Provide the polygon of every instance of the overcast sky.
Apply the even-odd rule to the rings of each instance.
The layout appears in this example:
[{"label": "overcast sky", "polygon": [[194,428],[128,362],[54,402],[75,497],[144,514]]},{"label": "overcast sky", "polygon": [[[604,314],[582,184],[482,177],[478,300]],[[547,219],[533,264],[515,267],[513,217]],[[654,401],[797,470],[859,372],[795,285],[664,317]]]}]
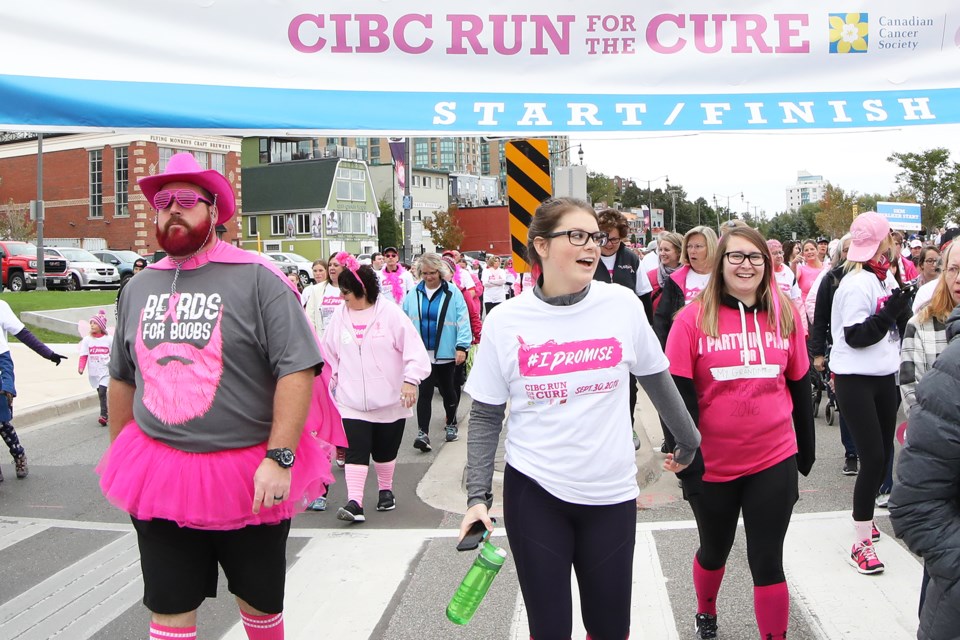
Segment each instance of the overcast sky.
[{"label": "overcast sky", "polygon": [[[726,195],[737,194],[730,198],[730,208],[735,212],[745,212],[748,200],[751,209],[765,210],[767,218],[786,209],[785,188],[795,182],[798,170],[806,170],[849,192],[888,194],[896,189],[897,165],[886,160],[892,152],[921,152],[941,145],[951,150],[951,161],[960,162],[960,125],[930,125],[896,129],[882,129],[844,133],[726,133],[675,135],[671,137],[630,138],[612,135],[606,138],[571,138],[573,163],[577,162],[576,146],[582,143],[585,165],[592,171],[634,179],[642,190],[647,188],[646,180],[667,174],[672,184],[682,184],[691,202],[702,195],[711,205],[715,193],[720,206],[726,207]],[[665,186],[662,178],[651,184],[654,189]]]}]

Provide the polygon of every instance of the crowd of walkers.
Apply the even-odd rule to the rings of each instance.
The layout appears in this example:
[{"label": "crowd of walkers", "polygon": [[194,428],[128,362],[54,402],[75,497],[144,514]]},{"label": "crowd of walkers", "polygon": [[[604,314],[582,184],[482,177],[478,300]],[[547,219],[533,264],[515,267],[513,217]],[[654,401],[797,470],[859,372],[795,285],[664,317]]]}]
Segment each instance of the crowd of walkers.
[{"label": "crowd of walkers", "polygon": [[[104,372],[83,359],[102,398],[101,422],[110,424],[111,445],[97,469],[106,498],[130,514],[140,545],[146,605],[152,611],[151,638],[196,638],[196,610],[216,589],[217,564],[224,569],[249,639],[282,639],[285,547],[291,519],[299,510],[325,511],[334,465],[342,467],[347,496],[335,517],[362,524],[370,462],[376,475],[376,512],[395,511],[394,479],[406,422],[417,414],[413,448],[423,453],[460,439],[462,391],[470,397],[466,476],[467,504],[460,536],[479,522],[492,531],[491,506],[499,498],[533,640],[571,638],[573,612],[570,573],[576,571],[582,619],[590,639],[629,638],[637,507],[635,405],[641,388],[660,415],[664,471],[675,473],[697,524],[699,547],[689,560],[697,605],[692,615],[697,638],[716,638],[721,624],[718,597],[740,518],[744,526],[758,636],[770,640],[787,638],[790,597],[784,573],[784,542],[799,491],[799,475],[809,475],[815,463],[813,379],[837,397],[844,462],[840,472],[855,477],[848,562],[861,574],[881,574],[874,510],[889,507],[895,531],[926,563],[921,594],[920,639],[949,638],[960,625],[960,494],[960,413],[955,397],[960,384],[960,280],[960,249],[899,234],[875,211],[858,215],[843,238],[780,241],[739,222],[661,234],[639,252],[630,247],[625,216],[569,197],[544,201],[531,221],[526,246],[531,273],[519,274],[495,255],[477,265],[455,250],[424,254],[405,266],[396,247],[386,247],[368,266],[346,251],[313,262],[313,283],[306,287],[260,258],[221,243],[210,231],[235,211],[234,191],[221,173],[200,168],[190,154],[177,154],[163,173],[139,181],[157,212],[156,235],[170,257],[136,275],[123,294],[109,367],[109,397]],[[1,353],[0,433],[17,463],[18,478],[27,475],[26,455],[11,424],[12,362]],[[0,301],[3,335],[10,332],[56,364],[63,359],[34,338]],[[502,438],[506,452],[502,497],[493,495],[494,461]],[[443,433],[431,434],[434,390],[442,404]],[[107,335],[105,315],[90,320],[90,343]],[[892,475],[895,437],[905,440],[896,478]],[[896,428],[900,409],[909,420]]]}]

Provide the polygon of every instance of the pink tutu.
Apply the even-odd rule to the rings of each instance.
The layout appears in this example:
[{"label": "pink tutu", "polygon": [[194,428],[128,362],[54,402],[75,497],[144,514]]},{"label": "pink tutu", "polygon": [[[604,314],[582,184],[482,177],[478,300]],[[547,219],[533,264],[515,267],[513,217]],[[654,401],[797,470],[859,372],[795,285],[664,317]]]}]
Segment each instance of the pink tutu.
[{"label": "pink tutu", "polygon": [[274,524],[303,511],[311,501],[325,493],[325,486],[334,482],[330,463],[334,451],[332,446],[316,436],[315,430],[305,429],[298,445],[289,499],[271,508],[261,507],[259,515],[252,512],[254,473],[265,457],[266,443],[245,448],[207,453],[191,453],[172,448],[144,434],[137,424],[130,421],[107,451],[96,468],[103,493],[113,505],[141,520],[158,519],[172,520],[182,527],[212,530],[230,530],[258,524]]}]

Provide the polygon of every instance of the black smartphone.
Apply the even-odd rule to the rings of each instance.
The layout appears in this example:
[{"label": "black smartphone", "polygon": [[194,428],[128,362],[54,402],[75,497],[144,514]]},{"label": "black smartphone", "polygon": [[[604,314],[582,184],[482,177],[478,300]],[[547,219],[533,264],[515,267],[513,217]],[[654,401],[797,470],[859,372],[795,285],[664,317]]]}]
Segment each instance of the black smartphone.
[{"label": "black smartphone", "polygon": [[[482,521],[478,521],[473,524],[468,532],[463,539],[458,542],[457,547],[457,551],[467,551],[477,549],[480,543],[487,537],[489,533],[485,525]],[[491,517],[491,521],[495,524],[497,519]]]}]

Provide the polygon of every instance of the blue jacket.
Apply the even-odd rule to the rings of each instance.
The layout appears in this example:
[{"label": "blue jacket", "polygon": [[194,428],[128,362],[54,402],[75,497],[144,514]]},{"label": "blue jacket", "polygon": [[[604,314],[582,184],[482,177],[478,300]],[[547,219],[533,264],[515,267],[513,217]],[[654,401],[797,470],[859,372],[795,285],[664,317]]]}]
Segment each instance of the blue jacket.
[{"label": "blue jacket", "polygon": [[[16,397],[14,366],[10,352],[8,351],[0,355],[0,391],[10,393]],[[9,422],[12,418],[12,408],[5,397],[0,396],[0,422]]]},{"label": "blue jacket", "polygon": [[455,287],[451,287],[446,281],[442,281],[439,289],[430,300],[427,296],[425,285],[421,282],[407,294],[403,301],[403,310],[411,320],[418,331],[427,350],[434,350],[436,360],[454,360],[457,350],[466,352],[471,344],[472,336],[467,305],[462,293]]}]

